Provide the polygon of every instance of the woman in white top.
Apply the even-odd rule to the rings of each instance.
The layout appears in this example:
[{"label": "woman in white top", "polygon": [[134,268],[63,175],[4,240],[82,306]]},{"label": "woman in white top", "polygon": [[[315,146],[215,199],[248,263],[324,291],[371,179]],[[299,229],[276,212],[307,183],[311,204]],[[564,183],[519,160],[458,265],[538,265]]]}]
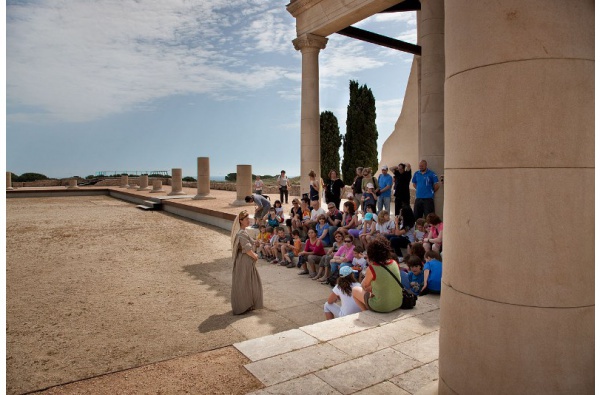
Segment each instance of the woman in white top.
[{"label": "woman in white top", "polygon": [[[354,277],[352,268],[348,266],[343,266],[339,271],[339,276],[337,280],[337,283],[324,306],[324,311],[326,319],[328,320],[360,312],[361,310],[352,297],[352,288],[361,287]],[[341,307],[335,303],[335,302],[340,299]]]}]

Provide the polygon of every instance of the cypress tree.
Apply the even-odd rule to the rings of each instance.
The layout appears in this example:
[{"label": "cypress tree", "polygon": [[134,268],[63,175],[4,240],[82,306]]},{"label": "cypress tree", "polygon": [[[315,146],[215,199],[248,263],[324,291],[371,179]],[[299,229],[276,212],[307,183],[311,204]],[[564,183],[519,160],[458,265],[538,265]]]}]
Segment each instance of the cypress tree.
[{"label": "cypress tree", "polygon": [[343,139],[343,149],[344,155],[342,165],[342,172],[344,183],[348,185],[354,181],[356,167],[371,167],[376,172],[378,165],[378,159],[377,144],[378,134],[375,120],[376,116],[375,99],[371,90],[365,85],[359,86],[358,81],[350,81],[350,97],[347,109],[346,133]]},{"label": "cypress tree", "polygon": [[342,144],[342,136],[340,132],[337,119],[331,111],[323,111],[320,115],[320,140],[321,150],[320,154],[321,166],[321,177],[326,180],[330,170],[335,170],[339,176],[340,172],[340,159],[339,150]]}]

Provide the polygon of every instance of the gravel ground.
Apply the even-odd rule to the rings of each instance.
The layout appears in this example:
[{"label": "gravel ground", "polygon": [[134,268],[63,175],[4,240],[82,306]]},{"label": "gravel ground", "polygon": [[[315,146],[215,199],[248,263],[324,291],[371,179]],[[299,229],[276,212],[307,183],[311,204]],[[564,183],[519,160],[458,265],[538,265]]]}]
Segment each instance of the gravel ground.
[{"label": "gravel ground", "polygon": [[[46,389],[51,393],[169,393],[177,392],[245,393],[263,386],[241,367],[248,360],[229,345],[246,339],[231,326],[230,288],[207,274],[216,271],[231,270],[230,240],[227,232],[178,218],[163,212],[141,211],[131,204],[105,196],[87,197],[25,198],[6,200],[7,246],[6,257],[7,393],[14,394]],[[76,382],[91,377],[95,379]]]}]

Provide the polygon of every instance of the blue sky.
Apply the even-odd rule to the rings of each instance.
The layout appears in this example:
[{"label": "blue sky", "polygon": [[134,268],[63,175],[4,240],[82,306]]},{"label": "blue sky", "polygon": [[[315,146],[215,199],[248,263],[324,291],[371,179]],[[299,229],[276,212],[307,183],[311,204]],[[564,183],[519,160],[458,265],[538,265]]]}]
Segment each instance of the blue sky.
[{"label": "blue sky", "polygon": [[[290,176],[300,175],[300,113],[301,55],[290,42],[295,38],[295,19],[284,9],[288,1],[245,0],[214,0],[198,2],[179,0],[110,0],[88,1],[68,0],[34,1],[7,1],[6,16],[6,169],[16,174],[36,172],[52,177],[86,176],[101,171],[166,170],[182,167],[184,176],[196,176],[196,157],[210,156],[211,175],[220,176],[236,171],[236,164],[252,164],[254,174],[275,174],[285,168]],[[391,133],[399,115],[412,59],[411,55],[333,34],[325,50],[320,53],[320,109],[334,112],[344,135],[349,79],[370,86],[376,98],[379,148]],[[376,15],[353,26],[416,43],[416,12]]]}]

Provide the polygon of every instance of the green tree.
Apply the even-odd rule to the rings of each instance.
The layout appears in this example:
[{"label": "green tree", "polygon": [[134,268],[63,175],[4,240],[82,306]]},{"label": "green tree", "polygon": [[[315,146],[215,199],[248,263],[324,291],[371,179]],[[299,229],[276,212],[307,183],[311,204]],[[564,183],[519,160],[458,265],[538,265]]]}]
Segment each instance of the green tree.
[{"label": "green tree", "polygon": [[377,128],[375,122],[376,118],[375,99],[371,90],[366,85],[360,86],[357,81],[349,81],[350,97],[347,109],[346,132],[343,141],[343,151],[344,155],[342,165],[343,182],[348,185],[352,183],[354,179],[356,167],[371,167],[376,171],[378,164],[377,142],[378,136]]},{"label": "green tree", "polygon": [[321,176],[325,181],[328,177],[329,170],[335,170],[339,176],[340,172],[340,159],[339,150],[342,144],[342,136],[340,132],[337,119],[333,113],[329,111],[323,111],[320,115],[320,141],[321,151],[320,155],[321,165]]},{"label": "green tree", "polygon": [[196,178],[189,176],[187,176],[182,178],[182,181],[189,182],[193,182],[197,181]]},{"label": "green tree", "polygon": [[30,182],[40,180],[47,180],[48,178],[47,176],[39,173],[22,173],[18,178],[18,182]]}]

